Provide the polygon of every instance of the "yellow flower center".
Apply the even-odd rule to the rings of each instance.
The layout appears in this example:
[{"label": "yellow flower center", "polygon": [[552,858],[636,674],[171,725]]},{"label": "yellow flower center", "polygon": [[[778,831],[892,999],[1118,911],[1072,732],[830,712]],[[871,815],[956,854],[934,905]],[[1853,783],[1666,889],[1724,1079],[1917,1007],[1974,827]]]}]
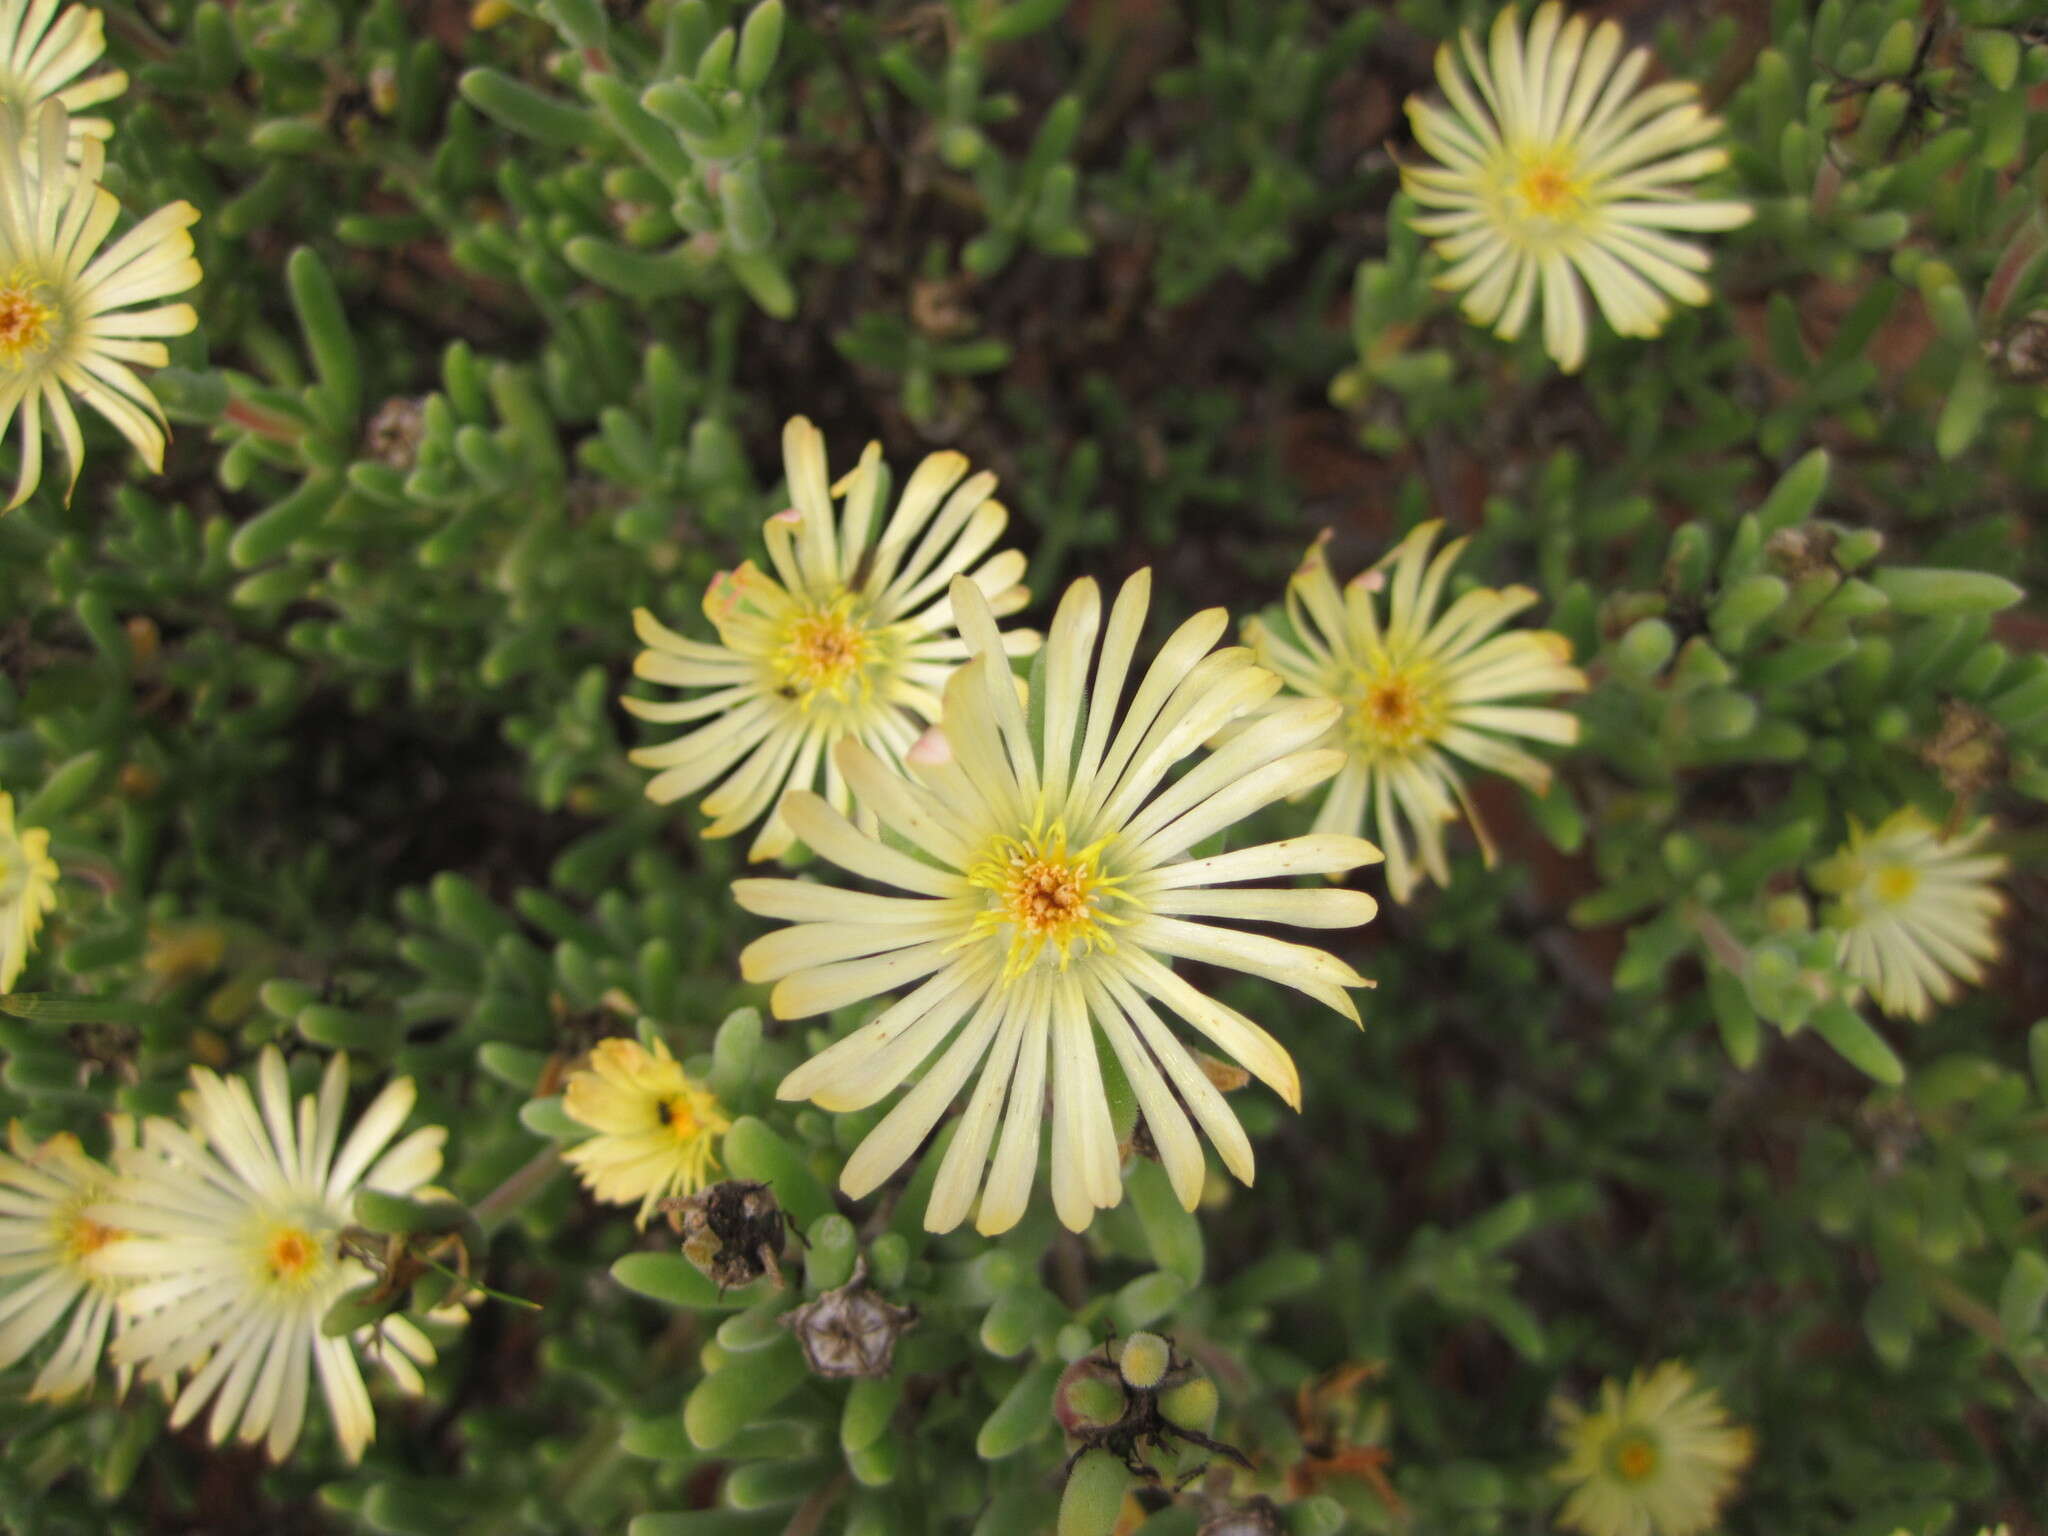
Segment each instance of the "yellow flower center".
[{"label": "yellow flower center", "polygon": [[1616,1475],[1627,1483],[1642,1483],[1654,1474],[1658,1465],[1658,1455],[1655,1447],[1648,1438],[1639,1433],[1624,1436],[1616,1442],[1611,1453],[1612,1466]]},{"label": "yellow flower center", "polygon": [[1416,670],[1386,664],[1360,679],[1351,721],[1354,738],[1372,756],[1401,756],[1436,738],[1443,726],[1443,708],[1438,688]]},{"label": "yellow flower center", "polygon": [[1571,179],[1554,165],[1538,165],[1525,172],[1517,185],[1517,190],[1531,212],[1555,217],[1578,198]]},{"label": "yellow flower center", "polygon": [[1880,867],[1873,876],[1873,888],[1879,900],[1888,905],[1902,904],[1914,894],[1920,882],[1920,872],[1910,865],[1894,864]]},{"label": "yellow flower center", "polygon": [[36,290],[39,286],[17,276],[0,285],[0,363],[18,368],[25,354],[43,351],[48,345],[55,309],[38,298]]},{"label": "yellow flower center", "polygon": [[296,1288],[305,1286],[320,1268],[323,1257],[321,1246],[312,1234],[301,1227],[286,1225],[273,1229],[263,1245],[262,1258],[270,1279],[279,1285]]},{"label": "yellow flower center", "polygon": [[868,685],[866,670],[874,654],[870,633],[850,617],[853,600],[848,594],[827,608],[799,615],[785,625],[780,646],[771,661],[782,681],[785,692],[795,697],[806,710],[822,695],[844,703],[854,692],[866,693]]},{"label": "yellow flower center", "polygon": [[1069,850],[1064,824],[1054,823],[1047,831],[1032,827],[1022,838],[994,838],[985,857],[967,871],[970,882],[993,898],[976,917],[970,937],[979,938],[1007,927],[1010,935],[1002,979],[1012,981],[1029,969],[1049,945],[1063,971],[1074,955],[1115,946],[1105,927],[1126,921],[1105,909],[1104,902],[1116,894],[1122,878],[1104,873],[1100,859],[1108,837],[1080,850]]}]

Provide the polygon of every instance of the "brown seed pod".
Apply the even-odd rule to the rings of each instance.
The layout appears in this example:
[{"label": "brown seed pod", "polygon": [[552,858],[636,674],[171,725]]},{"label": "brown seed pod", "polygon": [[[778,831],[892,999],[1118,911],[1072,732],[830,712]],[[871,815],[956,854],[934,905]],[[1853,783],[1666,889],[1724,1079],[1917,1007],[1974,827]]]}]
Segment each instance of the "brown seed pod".
[{"label": "brown seed pod", "polygon": [[778,1261],[787,1237],[787,1218],[767,1185],[754,1181],[726,1180],[690,1195],[665,1199],[658,1206],[681,1236],[683,1255],[722,1290],[749,1284],[767,1274],[779,1290],[784,1282]]},{"label": "brown seed pod", "polygon": [[878,1378],[890,1373],[897,1342],[918,1321],[915,1309],[893,1305],[868,1287],[865,1255],[859,1258],[849,1282],[785,1313],[780,1321],[796,1335],[812,1373],[826,1378]]},{"label": "brown seed pod", "polygon": [[1198,1528],[1197,1536],[1283,1536],[1286,1529],[1279,1509],[1269,1500],[1261,1496],[1239,1505],[1216,1504],[1209,1512],[1203,1524]]}]

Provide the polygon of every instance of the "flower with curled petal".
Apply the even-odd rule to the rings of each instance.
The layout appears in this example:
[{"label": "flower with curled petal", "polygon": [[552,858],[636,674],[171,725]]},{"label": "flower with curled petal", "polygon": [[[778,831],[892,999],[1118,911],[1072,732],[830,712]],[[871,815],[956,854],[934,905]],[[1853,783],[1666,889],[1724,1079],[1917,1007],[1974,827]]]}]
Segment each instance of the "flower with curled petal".
[{"label": "flower with curled petal", "polygon": [[354,1463],[374,1434],[374,1415],[355,1351],[369,1348],[402,1389],[417,1394],[436,1353],[424,1332],[400,1314],[346,1337],[328,1337],[321,1326],[329,1307],[343,1294],[374,1277],[342,1246],[358,1189],[410,1195],[439,1171],[445,1130],[422,1127],[385,1149],[411,1112],[416,1096],[411,1078],[388,1082],[342,1139],[348,1061],[338,1054],[329,1063],[316,1093],[292,1100],[282,1055],[267,1046],[256,1064],[255,1085],[196,1067],[183,1104],[187,1124],[152,1117],[143,1127],[141,1146],[117,1155],[118,1187],[89,1214],[129,1235],[105,1251],[107,1270],[130,1281],[119,1297],[126,1326],[113,1348],[117,1362],[136,1366],[146,1382],[183,1380],[168,1421],[178,1428],[212,1403],[208,1437],[217,1444],[238,1428],[243,1443],[262,1442],[273,1461],[291,1452],[303,1427],[310,1377],[316,1370],[343,1453]]},{"label": "flower with curled petal", "polygon": [[1296,701],[1166,784],[1169,773],[1237,714],[1267,701],[1281,684],[1241,647],[1210,652],[1229,624],[1220,608],[1197,614],[1170,636],[1124,702],[1150,594],[1149,572],[1125,583],[1106,619],[1094,581],[1076,581],[1060,604],[1045,651],[1041,702],[1027,714],[989,606],[972,582],[955,579],[951,598],[973,658],[948,681],[938,735],[901,777],[860,741],[842,743],[837,760],[858,800],[902,846],[861,832],[815,794],[790,797],[791,827],[825,860],[901,894],[870,893],[810,880],[739,880],[734,891],[745,909],[792,924],[749,945],[741,959],[748,980],[775,982],[771,1005],[780,1018],[806,1018],[909,987],[874,1019],[788,1074],[777,1092],[842,1112],[876,1104],[922,1066],[922,1076],[855,1149],[840,1184],[854,1198],[870,1192],[909,1158],[971,1079],[977,1079],[942,1159],[924,1221],[932,1231],[954,1228],[979,1198],[978,1230],[1001,1233],[1021,1218],[1035,1177],[1049,1085],[1052,1196],[1060,1220],[1076,1231],[1122,1198],[1122,1175],[1098,1040],[1126,1080],[1179,1199],[1194,1207],[1206,1168],[1191,1116],[1238,1178],[1251,1182],[1253,1153],[1238,1120],[1161,1012],[1177,1017],[1295,1105],[1300,1080],[1288,1052],[1262,1027],[1172,969],[1175,959],[1226,967],[1293,987],[1356,1021],[1348,989],[1369,983],[1336,955],[1217,920],[1343,929],[1373,917],[1371,897],[1339,888],[1244,888],[1248,880],[1346,871],[1380,856],[1355,835],[1319,834],[1193,858],[1190,851],[1253,813],[1337,773],[1343,754],[1310,748],[1340,713],[1334,701]]},{"label": "flower with curled petal", "polygon": [[[858,740],[886,762],[897,763],[939,711],[939,689],[966,652],[955,630],[948,583],[964,572],[997,614],[1013,614],[1027,603],[1024,555],[1012,549],[984,558],[1007,524],[1007,510],[990,496],[996,480],[988,471],[969,476],[965,456],[950,451],[931,454],[913,472],[884,527],[874,529],[888,483],[878,444],[870,444],[856,468],[835,487],[829,483],[822,435],[801,416],[785,425],[783,448],[792,508],[769,519],[763,531],[773,576],[748,563],[713,580],[703,604],[720,642],[712,645],[677,635],[642,608],[633,618],[646,648],[635,661],[636,677],[705,692],[673,703],[624,698],[626,710],[652,722],[706,721],[674,741],[633,751],[632,761],[659,770],[647,786],[648,797],[663,804],[705,791],[706,837],[728,837],[766,818],[748,854],[751,860],[778,858],[795,840],[781,808],[784,792],[823,783],[827,802],[844,813],[851,801],[832,750],[844,739]],[[1029,655],[1040,644],[1037,633],[1018,629],[1002,637],[1007,655]]]},{"label": "flower with curled petal", "polygon": [[[1387,854],[1387,881],[1396,900],[1405,901],[1427,874],[1441,884],[1450,879],[1443,827],[1465,814],[1491,864],[1493,847],[1464,784],[1458,759],[1500,772],[1541,794],[1550,780],[1550,767],[1511,742],[1514,737],[1567,745],[1578,741],[1579,721],[1569,712],[1514,702],[1532,695],[1582,691],[1587,678],[1570,664],[1570,642],[1554,631],[1500,631],[1501,624],[1538,600],[1529,587],[1468,589],[1438,613],[1445,586],[1467,540],[1453,540],[1430,558],[1441,522],[1419,525],[1378,565],[1338,589],[1319,541],[1290,580],[1285,609],[1290,637],[1260,619],[1249,620],[1244,630],[1261,663],[1277,672],[1297,695],[1335,701],[1342,711],[1327,741],[1347,755],[1314,823],[1318,831],[1360,831],[1369,818]],[[1385,591],[1388,607],[1382,620],[1379,593]],[[1409,856],[1412,833],[1420,866]]]},{"label": "flower with curled petal", "polygon": [[1525,34],[1514,6],[1498,14],[1484,55],[1470,30],[1439,50],[1435,65],[1444,103],[1412,97],[1406,105],[1416,139],[1434,163],[1402,166],[1403,188],[1426,212],[1410,220],[1450,265],[1437,286],[1461,294],[1468,319],[1515,339],[1540,303],[1545,349],[1567,373],[1581,367],[1587,347],[1586,290],[1619,335],[1646,338],[1660,333],[1673,304],[1705,305],[1712,293],[1701,277],[1711,263],[1704,247],[1669,233],[1728,230],[1749,222],[1753,209],[1740,200],[1697,197],[1690,184],[1728,163],[1719,120],[1703,112],[1693,83],[1672,81],[1637,89],[1651,61],[1646,48],[1621,56],[1623,31],[1612,19],[1593,24],[1551,0],[1537,8]]}]

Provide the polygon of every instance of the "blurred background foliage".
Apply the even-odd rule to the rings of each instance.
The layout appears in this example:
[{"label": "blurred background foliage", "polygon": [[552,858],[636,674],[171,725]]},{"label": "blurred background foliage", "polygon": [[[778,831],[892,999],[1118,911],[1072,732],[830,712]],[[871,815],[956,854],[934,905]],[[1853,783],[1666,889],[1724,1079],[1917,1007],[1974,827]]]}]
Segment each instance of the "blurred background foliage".
[{"label": "blurred background foliage", "polygon": [[[179,430],[161,479],[102,442],[69,509],[48,490],[0,523],[0,776],[67,872],[59,908],[17,996],[0,1000],[0,1112],[88,1134],[103,1109],[169,1110],[190,1063],[243,1064],[266,1040],[420,1078],[423,1116],[451,1128],[448,1186],[483,1218],[487,1279],[542,1310],[483,1305],[416,1404],[389,1399],[362,1469],[313,1435],[285,1467],[162,1432],[159,1401],[0,1407],[0,1519],[25,1532],[1031,1532],[1051,1529],[1062,1462],[1055,1380],[1111,1330],[1165,1333],[1219,1386],[1214,1432],[1257,1464],[1132,1499],[1125,1527],[1185,1536],[1257,1493],[1295,1533],[1539,1530],[1555,1503],[1546,1401],[1661,1358],[1685,1356],[1758,1433],[1759,1459],[1726,1529],[1789,1536],[2048,1528],[2048,979],[2028,941],[2047,912],[2048,685],[2038,522],[2048,511],[2048,34],[2027,0],[1749,0],[1601,5],[1722,111],[1754,225],[1717,243],[1716,302],[1645,345],[1604,336],[1578,378],[1468,327],[1440,297],[1395,193],[1404,96],[1427,87],[1436,44],[1495,8],[1433,0],[937,0],[876,4],[699,0],[168,0],[106,7],[111,56],[131,72],[109,175],[128,205],[198,204],[202,324],[155,382]],[[808,1032],[760,1023],[732,957],[755,930],[724,894],[740,854],[643,801],[621,712],[635,603],[682,622],[776,506],[775,434],[802,411],[846,458],[874,435],[900,467],[944,444],[999,472],[1038,595],[1153,564],[1169,610],[1265,607],[1319,529],[1349,572],[1427,515],[1478,535],[1472,577],[1533,584],[1593,675],[1585,739],[1543,801],[1486,785],[1505,853],[1344,941],[1378,987],[1354,1036],[1255,983],[1221,986],[1295,1050],[1310,1089],[1302,1117],[1239,1094],[1261,1161],[1255,1190],[1216,1183],[1197,1220],[1141,1164],[1126,1204],[1076,1240],[1041,1210],[1003,1239],[924,1236],[915,1188],[842,1210],[827,1190],[865,1124],[773,1101]],[[769,1182],[810,1246],[790,1292],[714,1291],[654,1232],[539,1166],[565,1065],[644,1018],[707,1071],[736,1116],[727,1168]],[[1846,1006],[1802,876],[1846,831],[1910,800],[1939,819],[1995,815],[2012,864],[2007,961],[1984,989],[1917,1026]],[[875,1286],[921,1314],[885,1379],[813,1380],[779,1312],[849,1277],[858,1251]]]}]

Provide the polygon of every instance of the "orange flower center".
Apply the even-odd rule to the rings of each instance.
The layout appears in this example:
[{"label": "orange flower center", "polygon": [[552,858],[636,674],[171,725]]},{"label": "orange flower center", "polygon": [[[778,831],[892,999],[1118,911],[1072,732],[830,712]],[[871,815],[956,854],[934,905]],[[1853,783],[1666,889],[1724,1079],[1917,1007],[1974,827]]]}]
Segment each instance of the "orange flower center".
[{"label": "orange flower center", "polygon": [[1073,955],[1097,947],[1114,947],[1103,927],[1124,921],[1102,909],[1104,900],[1114,894],[1121,878],[1104,874],[1100,859],[1105,840],[1080,850],[1069,850],[1064,827],[1057,824],[1041,835],[1035,829],[1022,838],[996,838],[986,857],[968,870],[970,882],[991,894],[992,902],[975,920],[974,934],[989,934],[1006,925],[1011,931],[1004,972],[1006,980],[1023,974],[1048,944],[1056,949],[1063,969]]},{"label": "orange flower center", "polygon": [[1518,184],[1519,194],[1532,212],[1553,216],[1576,198],[1570,179],[1555,166],[1539,165],[1525,173]]},{"label": "orange flower center", "polygon": [[1363,677],[1356,698],[1352,731],[1366,752],[1383,755],[1402,755],[1439,734],[1442,712],[1436,689],[1415,672],[1390,666]]},{"label": "orange flower center", "polygon": [[311,1234],[298,1227],[281,1227],[270,1236],[264,1250],[264,1258],[273,1279],[286,1284],[303,1283],[320,1263],[321,1249]]},{"label": "orange flower center", "polygon": [[10,365],[18,365],[24,354],[42,350],[48,344],[50,324],[55,312],[51,307],[40,302],[27,284],[17,281],[0,286],[0,360]]},{"label": "orange flower center", "polygon": [[688,1141],[699,1134],[702,1128],[698,1117],[686,1096],[678,1095],[659,1102],[658,1111],[663,1123],[672,1133],[679,1143]]},{"label": "orange flower center", "polygon": [[65,1229],[63,1246],[66,1258],[74,1263],[83,1260],[113,1242],[125,1237],[125,1232],[120,1229],[103,1225],[81,1214],[72,1218]]},{"label": "orange flower center", "polygon": [[1617,1474],[1625,1481],[1635,1483],[1645,1480],[1655,1472],[1658,1460],[1655,1447],[1642,1435],[1631,1435],[1618,1443],[1613,1452],[1613,1465]]}]

